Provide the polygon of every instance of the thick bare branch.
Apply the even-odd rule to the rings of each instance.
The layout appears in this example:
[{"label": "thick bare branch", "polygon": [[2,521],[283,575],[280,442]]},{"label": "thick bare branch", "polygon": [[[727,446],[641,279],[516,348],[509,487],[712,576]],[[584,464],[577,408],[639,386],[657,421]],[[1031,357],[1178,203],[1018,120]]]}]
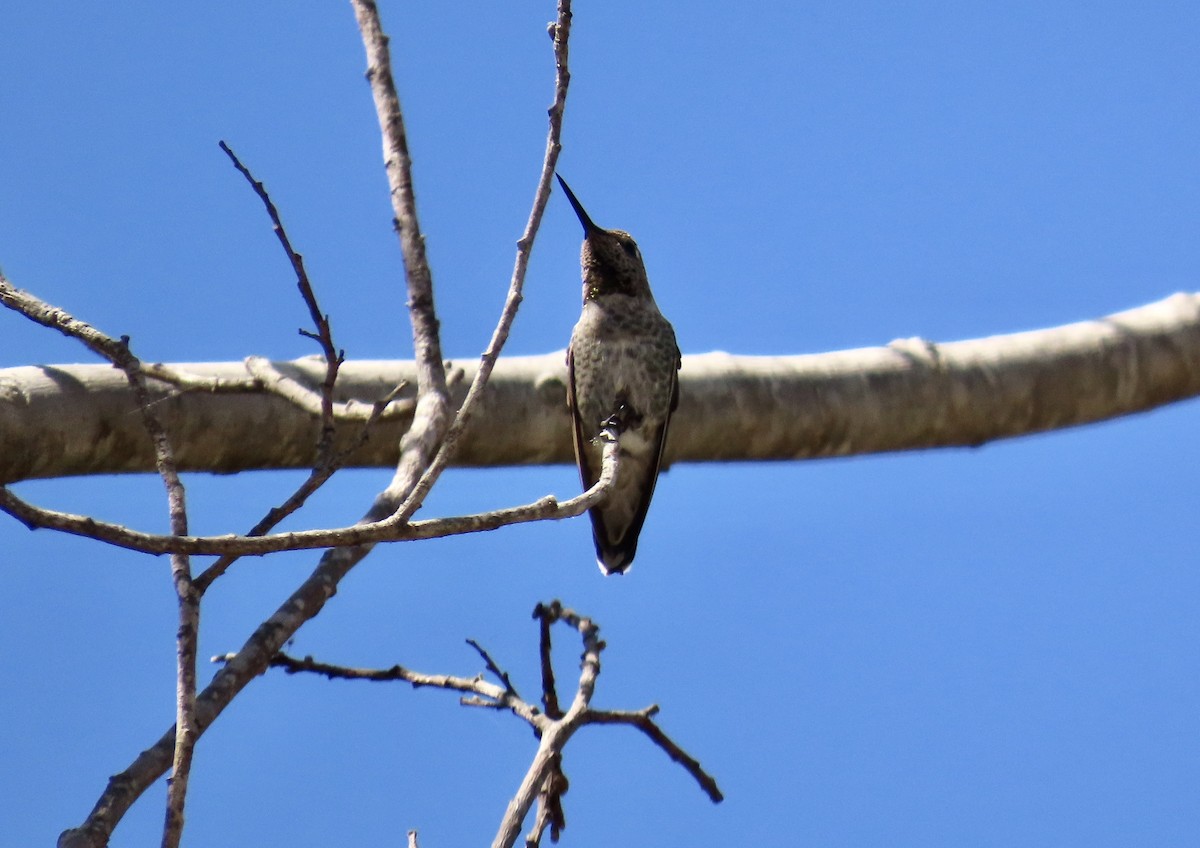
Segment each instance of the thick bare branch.
[{"label": "thick bare branch", "polygon": [[[1025,333],[938,344],[909,340],[881,347],[796,356],[739,356],[722,353],[683,356],[679,404],[666,454],[671,462],[803,459],[949,446],[974,446],[998,439],[1106,420],[1200,395],[1200,294],[1178,294],[1161,301],[1099,319]],[[154,461],[138,423],[134,399],[123,377],[106,366],[59,365],[0,369],[0,483],[32,478],[153,470]],[[279,398],[253,393],[210,394],[151,384],[156,408],[170,434],[180,469],[225,472],[251,469],[312,467],[316,421]],[[562,351],[535,357],[504,357],[480,396],[475,425],[463,432],[452,462],[459,466],[497,466],[572,462]],[[401,381],[417,379],[412,362],[348,362],[342,368],[335,398],[371,404]],[[347,460],[351,466],[395,467],[397,440],[411,418],[379,421],[375,438]],[[319,385],[324,364],[305,359],[275,364],[275,368],[310,387]],[[172,365],[190,374],[221,380],[246,377],[241,363]],[[478,364],[462,361],[466,382],[474,379]],[[350,433],[339,436],[339,451],[354,445]]]}]

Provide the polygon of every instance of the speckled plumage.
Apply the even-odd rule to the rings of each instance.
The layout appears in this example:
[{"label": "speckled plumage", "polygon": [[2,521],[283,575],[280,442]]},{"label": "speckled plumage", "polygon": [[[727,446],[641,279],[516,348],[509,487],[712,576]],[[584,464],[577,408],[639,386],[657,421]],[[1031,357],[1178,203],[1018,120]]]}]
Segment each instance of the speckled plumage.
[{"label": "speckled plumage", "polygon": [[672,326],[660,312],[652,296],[640,252],[630,234],[617,230],[605,230],[594,225],[560,176],[560,182],[586,231],[581,253],[583,280],[583,310],[572,334],[568,355],[568,398],[572,413],[575,454],[584,488],[592,486],[599,477],[602,449],[596,440],[604,421],[617,414],[622,419],[621,458],[617,480],[608,498],[590,511],[597,559],[605,574],[623,573],[636,554],[637,542],[658,477],[670,419],[677,403],[680,356]]}]

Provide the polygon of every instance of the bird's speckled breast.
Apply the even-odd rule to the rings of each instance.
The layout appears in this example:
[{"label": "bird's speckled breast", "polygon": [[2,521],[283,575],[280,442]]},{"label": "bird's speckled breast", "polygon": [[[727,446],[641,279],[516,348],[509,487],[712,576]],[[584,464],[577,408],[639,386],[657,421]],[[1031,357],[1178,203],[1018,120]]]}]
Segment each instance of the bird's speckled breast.
[{"label": "bird's speckled breast", "polygon": [[572,334],[576,397],[586,434],[593,437],[599,430],[600,422],[616,411],[619,396],[643,418],[642,425],[658,423],[668,414],[671,398],[670,390],[676,368],[677,348],[673,330],[652,300],[609,295],[587,301]]}]

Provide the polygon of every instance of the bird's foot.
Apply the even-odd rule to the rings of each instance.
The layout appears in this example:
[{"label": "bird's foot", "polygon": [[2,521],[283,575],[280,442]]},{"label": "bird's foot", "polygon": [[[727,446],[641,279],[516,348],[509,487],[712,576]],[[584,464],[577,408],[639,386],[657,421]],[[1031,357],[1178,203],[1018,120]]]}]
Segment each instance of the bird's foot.
[{"label": "bird's foot", "polygon": [[615,431],[617,435],[623,434],[627,429],[639,427],[643,417],[625,402],[621,402],[616,411],[601,423],[602,428]]}]

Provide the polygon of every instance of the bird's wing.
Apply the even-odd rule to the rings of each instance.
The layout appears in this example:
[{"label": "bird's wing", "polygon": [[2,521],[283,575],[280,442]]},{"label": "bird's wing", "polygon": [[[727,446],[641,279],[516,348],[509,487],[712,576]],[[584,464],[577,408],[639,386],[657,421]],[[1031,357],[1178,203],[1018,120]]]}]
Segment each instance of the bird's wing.
[{"label": "bird's wing", "polygon": [[593,486],[599,478],[599,469],[592,467],[587,447],[590,440],[582,431],[582,418],[577,403],[574,358],[573,350],[569,347],[567,353],[568,382],[567,389],[568,406],[571,412],[572,420],[572,438],[574,452],[582,483],[585,491]]},{"label": "bird's wing", "polygon": [[[596,537],[597,551],[606,564],[609,572],[620,572],[625,570],[634,558],[639,537],[651,502],[662,465],[672,415],[678,404],[678,373],[679,363],[677,358],[676,371],[672,374],[671,403],[660,426],[644,434],[646,441],[651,447],[651,460],[645,463],[637,488],[642,496],[632,517],[619,539],[612,539],[605,533],[600,532],[604,525],[602,517],[597,515],[603,509],[603,505],[592,511],[594,527],[597,531]],[[607,543],[601,552],[601,537]]]},{"label": "bird's wing", "polygon": [[[599,478],[601,469],[596,451],[590,450],[592,439],[584,430],[584,421],[578,404],[573,350],[569,346],[567,355],[568,377],[568,403],[572,417],[572,438],[575,457],[582,485],[585,491],[595,485]],[[624,571],[632,557],[633,550],[626,552],[623,543],[629,533],[622,533],[620,539],[615,539],[609,529],[603,502],[589,510],[597,559],[606,574]],[[636,549],[636,534],[631,538]],[[644,521],[645,510],[643,506],[641,513]]]},{"label": "bird's wing", "polygon": [[[679,399],[679,389],[678,372],[681,368],[681,352],[676,345],[676,362],[675,373],[673,381],[670,408],[672,414],[677,408]],[[669,420],[670,415],[668,415],[668,424]]]}]

